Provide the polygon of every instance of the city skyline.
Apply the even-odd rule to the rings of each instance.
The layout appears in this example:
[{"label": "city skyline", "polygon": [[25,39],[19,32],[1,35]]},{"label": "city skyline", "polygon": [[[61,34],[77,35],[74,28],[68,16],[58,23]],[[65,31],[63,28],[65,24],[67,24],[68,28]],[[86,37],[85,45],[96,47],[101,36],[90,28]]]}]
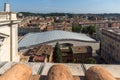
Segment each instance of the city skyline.
[{"label": "city skyline", "polygon": [[15,1],[11,0],[1,0],[0,6],[0,10],[3,11],[3,5],[4,7],[3,3],[7,2],[10,3],[11,7],[11,11],[20,12],[22,11],[25,12],[23,11],[28,12],[43,13],[61,12],[70,13],[120,13],[120,5],[119,7],[120,0],[115,0],[117,1],[113,0],[35,0],[37,1],[30,0],[32,1],[28,0],[13,0]]}]

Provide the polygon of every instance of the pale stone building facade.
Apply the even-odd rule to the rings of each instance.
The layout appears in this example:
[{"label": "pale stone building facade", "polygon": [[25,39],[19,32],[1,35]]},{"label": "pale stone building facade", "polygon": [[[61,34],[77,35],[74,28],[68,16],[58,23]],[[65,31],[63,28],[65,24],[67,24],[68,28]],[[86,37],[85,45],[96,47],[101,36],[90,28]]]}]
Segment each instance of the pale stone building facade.
[{"label": "pale stone building facade", "polygon": [[103,29],[102,31],[101,46],[101,55],[105,60],[107,63],[120,63],[120,28],[110,28],[108,29]]},{"label": "pale stone building facade", "polygon": [[[0,61],[13,61],[17,62],[19,61],[18,48],[18,31],[17,27],[18,29],[18,23],[21,21],[17,20],[16,13],[10,12],[9,13],[9,9],[3,9],[8,11],[0,12]],[[5,5],[6,6],[7,6],[6,8],[10,7],[9,6],[9,4],[6,5],[6,2]]]}]

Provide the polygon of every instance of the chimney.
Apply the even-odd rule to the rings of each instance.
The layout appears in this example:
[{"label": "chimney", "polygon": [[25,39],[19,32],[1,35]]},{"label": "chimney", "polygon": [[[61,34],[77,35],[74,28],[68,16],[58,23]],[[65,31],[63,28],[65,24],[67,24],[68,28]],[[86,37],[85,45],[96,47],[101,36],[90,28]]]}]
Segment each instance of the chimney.
[{"label": "chimney", "polygon": [[4,5],[4,12],[10,12],[10,4],[6,3]]}]

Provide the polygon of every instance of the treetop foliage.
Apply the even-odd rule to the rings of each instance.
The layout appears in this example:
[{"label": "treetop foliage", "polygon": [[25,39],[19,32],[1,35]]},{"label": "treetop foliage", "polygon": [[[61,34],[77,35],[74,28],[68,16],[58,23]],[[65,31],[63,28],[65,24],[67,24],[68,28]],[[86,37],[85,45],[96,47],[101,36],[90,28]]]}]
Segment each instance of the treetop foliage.
[{"label": "treetop foliage", "polygon": [[59,43],[57,42],[54,49],[53,56],[53,61],[56,63],[62,63],[63,62],[62,59],[62,53],[61,52]]}]

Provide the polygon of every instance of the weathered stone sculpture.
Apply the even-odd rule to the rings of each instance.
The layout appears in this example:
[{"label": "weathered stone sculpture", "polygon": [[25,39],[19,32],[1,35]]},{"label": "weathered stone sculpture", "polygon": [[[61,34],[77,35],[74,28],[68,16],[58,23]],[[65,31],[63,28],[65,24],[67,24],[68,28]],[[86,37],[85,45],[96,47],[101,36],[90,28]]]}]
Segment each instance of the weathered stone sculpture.
[{"label": "weathered stone sculpture", "polygon": [[23,64],[16,64],[14,65],[1,76],[0,75],[0,80],[29,80],[31,75],[32,75],[32,70],[27,66]]},{"label": "weathered stone sculpture", "polygon": [[94,67],[90,67],[86,72],[85,75],[87,80],[116,80],[112,75],[111,73],[110,73],[106,70],[99,66],[92,66]]}]

